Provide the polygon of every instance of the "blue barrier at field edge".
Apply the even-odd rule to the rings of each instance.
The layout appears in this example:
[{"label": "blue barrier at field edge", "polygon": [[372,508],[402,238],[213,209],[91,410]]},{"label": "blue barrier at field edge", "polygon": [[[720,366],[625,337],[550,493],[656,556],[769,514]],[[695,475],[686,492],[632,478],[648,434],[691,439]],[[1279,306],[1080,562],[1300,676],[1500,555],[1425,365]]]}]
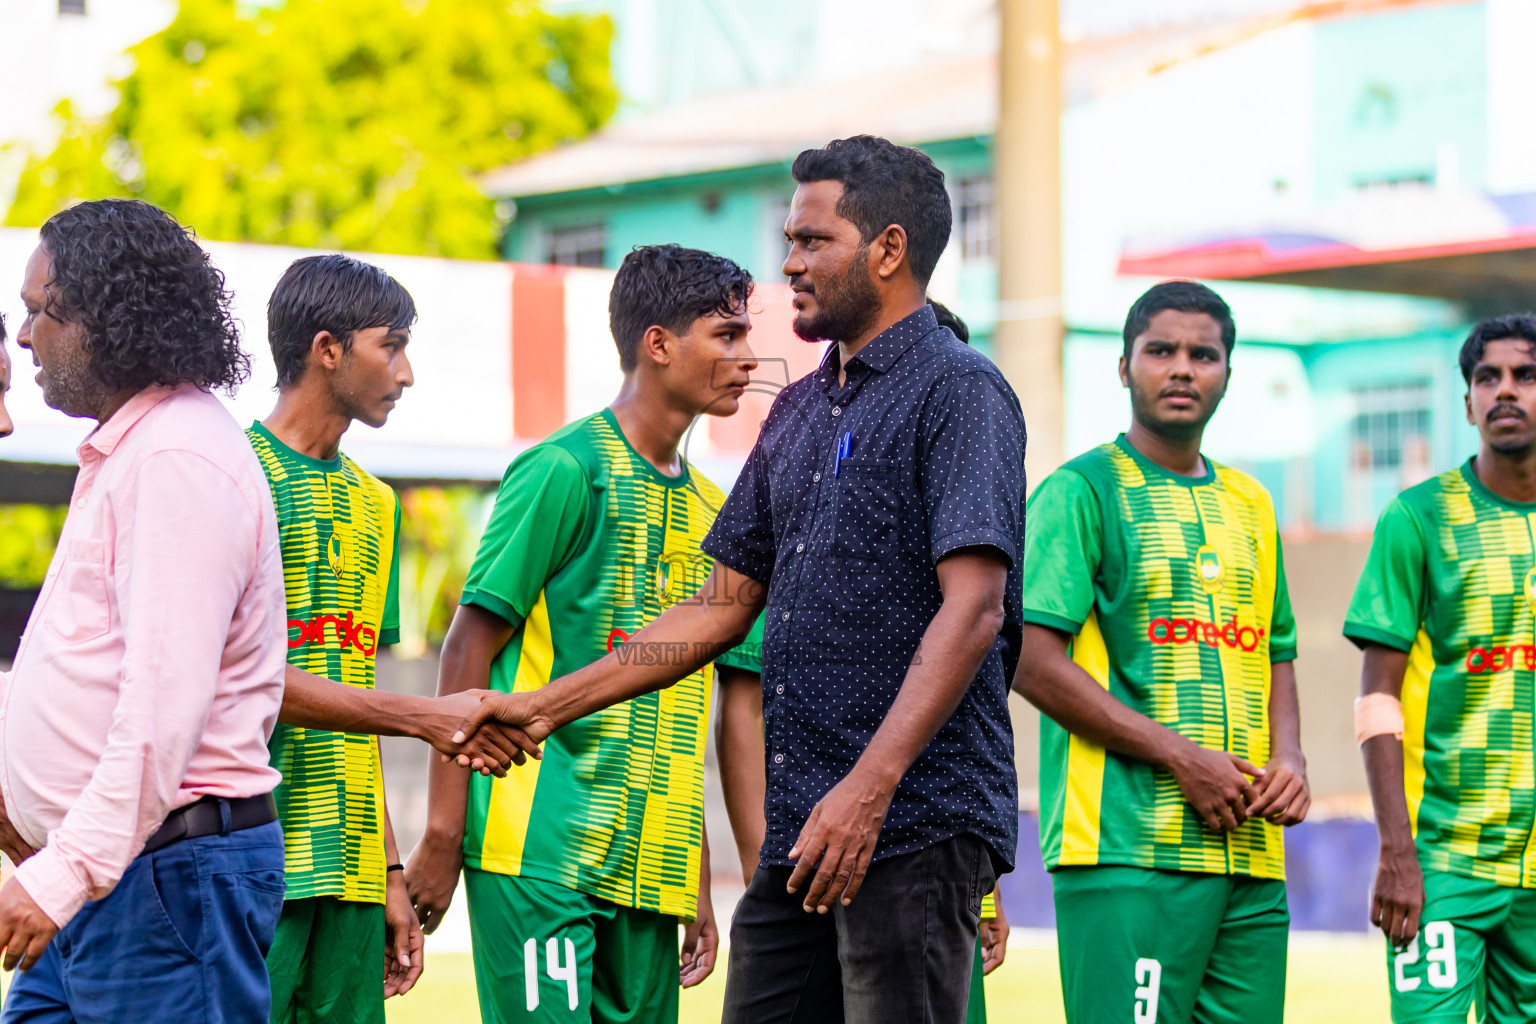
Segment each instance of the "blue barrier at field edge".
[{"label": "blue barrier at field edge", "polygon": [[[1369,930],[1368,901],[1377,858],[1377,836],[1373,821],[1341,818],[1304,823],[1286,831],[1288,897],[1293,930],[1361,932]],[[1054,928],[1055,919],[1050,880],[1041,860],[1037,814],[1021,811],[1017,868],[1002,880],[1003,904],[1010,923],[1015,927]]]}]

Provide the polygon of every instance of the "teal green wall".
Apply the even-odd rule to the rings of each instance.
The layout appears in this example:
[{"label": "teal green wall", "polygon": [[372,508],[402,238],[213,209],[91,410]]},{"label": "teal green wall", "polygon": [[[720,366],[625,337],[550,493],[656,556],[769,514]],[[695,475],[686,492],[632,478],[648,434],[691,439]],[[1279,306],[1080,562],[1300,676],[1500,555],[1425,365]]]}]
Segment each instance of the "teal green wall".
[{"label": "teal green wall", "polygon": [[[1477,431],[1465,422],[1463,395],[1465,391],[1457,360],[1465,329],[1400,338],[1387,338],[1341,344],[1311,346],[1298,350],[1307,368],[1317,412],[1317,449],[1313,459],[1314,525],[1323,530],[1349,529],[1367,525],[1352,519],[1346,487],[1353,411],[1349,403],[1351,388],[1420,379],[1431,381],[1430,426],[1430,466],[1436,471],[1451,468],[1477,451]],[[1366,514],[1370,523],[1399,488],[1383,483],[1370,497],[1370,507]]]},{"label": "teal green wall", "polygon": [[[503,243],[504,258],[520,262],[543,263],[547,232],[552,228],[602,222],[607,226],[606,266],[615,267],[634,246],[669,242],[719,253],[739,262],[761,280],[778,280],[783,252],[780,221],[769,214],[783,208],[794,188],[788,162],[600,189],[517,199],[517,213]],[[961,265],[958,311],[969,320],[977,348],[990,352],[996,289],[996,266],[985,264]],[[991,139],[967,138],[935,143],[924,147],[951,182],[991,171]]]},{"label": "teal green wall", "polygon": [[1446,3],[1417,6],[1397,12],[1378,12],[1369,17],[1321,19],[1316,23],[1313,82],[1315,194],[1318,203],[1334,202],[1362,182],[1424,175],[1434,182],[1442,144],[1455,146],[1461,186],[1480,188],[1486,179],[1487,129],[1486,15],[1482,4]]}]

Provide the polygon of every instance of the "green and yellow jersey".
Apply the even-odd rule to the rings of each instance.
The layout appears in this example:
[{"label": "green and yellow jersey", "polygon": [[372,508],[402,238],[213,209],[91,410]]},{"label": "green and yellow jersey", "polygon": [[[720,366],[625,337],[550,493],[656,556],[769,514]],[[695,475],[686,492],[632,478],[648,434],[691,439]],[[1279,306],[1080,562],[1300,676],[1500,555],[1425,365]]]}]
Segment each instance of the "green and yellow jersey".
[{"label": "green and yellow jersey", "polygon": [[[688,464],[677,478],[664,475],[631,448],[610,411],[606,410],[560,430],[516,459],[506,473],[461,600],[498,614],[516,627],[512,639],[491,665],[491,687],[502,692],[530,692],[613,651],[649,662],[681,659],[686,652],[624,643],[669,606],[695,595],[713,566],[700,547],[725,496]],[[711,664],[666,689],[633,699],[567,725],[547,739],[543,757],[498,779],[472,777],[464,848],[467,867],[561,884],[623,905],[688,918],[695,914],[703,816],[703,760],[713,673]],[[731,663],[757,671],[756,651],[737,649]]]},{"label": "green and yellow jersey", "polygon": [[[1270,757],[1269,701],[1272,664],[1295,658],[1295,634],[1273,506],[1268,493],[1252,478],[1206,459],[1207,475],[1195,479],[1170,473],[1135,451],[1123,436],[1089,452],[1052,473],[1029,500],[1023,620],[1072,635],[1071,656],[1094,680],[1126,705],[1209,749],[1226,750],[1262,767]],[[1109,864],[1282,879],[1285,869],[1280,827],[1252,819],[1230,834],[1208,830],[1184,798],[1172,775],[1146,762],[1106,750],[1041,718],[1041,843],[1047,867]]]},{"label": "green and yellow jersey", "polygon": [[[298,668],[349,685],[372,690],[375,683],[375,656],[380,645],[398,643],[398,563],[399,503],[393,491],[342,454],[328,461],[297,454],[257,422],[246,432],[269,480],[276,509],[286,587],[288,662]],[[277,724],[270,741],[271,763],[284,776],[275,793],[285,841],[286,896],[291,899],[318,896],[383,903],[386,865],[383,838],[383,783],[376,737]]]},{"label": "green and yellow jersey", "polygon": [[1405,717],[1404,756],[1406,798],[1421,863],[1427,868],[1515,887],[1536,887],[1536,730],[1532,730],[1536,707],[1536,505],[1512,502],[1493,494],[1478,480],[1470,462],[1401,493],[1383,512],[1346,618],[1344,634],[1358,644],[1380,644],[1410,654],[1401,694]]}]

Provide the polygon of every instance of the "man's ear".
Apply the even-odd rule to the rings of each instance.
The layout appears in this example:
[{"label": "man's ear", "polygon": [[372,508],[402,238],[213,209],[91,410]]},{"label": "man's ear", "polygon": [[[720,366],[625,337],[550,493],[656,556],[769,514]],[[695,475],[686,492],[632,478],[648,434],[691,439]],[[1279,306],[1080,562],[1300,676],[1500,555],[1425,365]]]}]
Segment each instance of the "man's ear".
[{"label": "man's ear", "polygon": [[637,347],[637,357],[639,361],[648,361],[659,366],[669,366],[675,354],[678,340],[674,333],[658,325],[652,325],[646,330]]},{"label": "man's ear", "polygon": [[1119,357],[1118,364],[1118,372],[1122,387],[1129,388],[1130,385],[1128,373],[1128,359],[1124,353]]},{"label": "man's ear", "polygon": [[328,371],[334,371],[339,365],[344,354],[344,350],[341,340],[330,332],[322,330],[313,337],[309,354],[312,364]]},{"label": "man's ear", "polygon": [[1473,426],[1477,426],[1474,416],[1470,398],[1470,389],[1464,395],[1464,401],[1467,423]]},{"label": "man's ear", "polygon": [[903,227],[893,223],[871,241],[873,249],[871,261],[878,276],[883,279],[891,279],[908,261],[909,253],[907,236]]}]

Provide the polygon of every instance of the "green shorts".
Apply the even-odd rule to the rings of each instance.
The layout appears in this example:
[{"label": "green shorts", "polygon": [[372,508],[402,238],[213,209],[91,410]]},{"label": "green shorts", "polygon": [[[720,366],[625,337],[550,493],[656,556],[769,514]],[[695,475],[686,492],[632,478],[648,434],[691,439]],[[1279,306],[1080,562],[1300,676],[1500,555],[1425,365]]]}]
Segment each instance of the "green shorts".
[{"label": "green shorts", "polygon": [[334,897],[311,897],[286,900],[267,959],[272,991],[271,1024],[384,1024],[384,905],[377,903],[343,901]]},{"label": "green shorts", "polygon": [[978,938],[972,970],[970,991],[965,1024],[986,1024],[987,1019],[983,979],[983,956],[980,938]]},{"label": "green shorts", "polygon": [[1283,1018],[1289,916],[1284,882],[1243,876],[1154,870],[1127,866],[1063,867],[1052,873],[1066,1019],[1072,1024],[1279,1024]]},{"label": "green shorts", "polygon": [[479,1003],[485,1024],[548,1022],[567,1024],[675,1024],[678,1018],[679,966],[678,918],[625,907],[559,884],[466,868],[464,872]]},{"label": "green shorts", "polygon": [[1509,887],[1442,872],[1426,871],[1424,877],[1426,898],[1418,936],[1402,951],[1387,947],[1387,961],[1393,1024],[1464,1024],[1475,1002],[1479,1024],[1526,1024],[1536,1020],[1536,890]]}]

